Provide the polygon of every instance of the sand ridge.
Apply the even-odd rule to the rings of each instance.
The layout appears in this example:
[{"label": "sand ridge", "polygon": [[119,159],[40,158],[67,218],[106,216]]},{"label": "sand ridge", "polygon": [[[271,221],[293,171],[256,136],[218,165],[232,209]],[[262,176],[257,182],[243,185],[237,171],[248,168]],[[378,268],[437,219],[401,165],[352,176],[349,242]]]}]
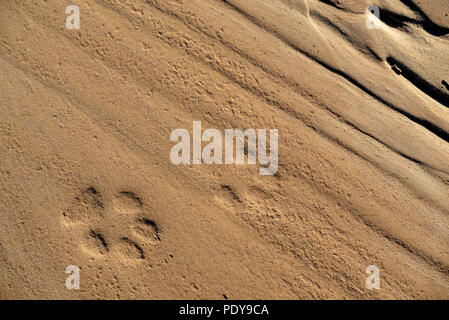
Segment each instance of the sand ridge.
[{"label": "sand ridge", "polygon": [[[337,0],[185,0],[171,1],[149,0],[12,1],[0,2],[0,194],[0,298],[217,299],[378,299],[449,298],[449,19],[448,1],[388,0],[373,1],[380,9],[381,29],[368,30],[365,23],[369,1]],[[259,176],[258,166],[174,165],[170,162],[170,133],[177,128],[191,128],[193,121],[202,121],[204,128],[275,128],[279,130],[279,168],[274,176]],[[65,29],[65,8],[73,3],[81,8],[80,30]],[[74,264],[81,268],[81,290],[67,290],[65,268]],[[365,268],[376,264],[381,270],[381,290],[367,290]]]}]

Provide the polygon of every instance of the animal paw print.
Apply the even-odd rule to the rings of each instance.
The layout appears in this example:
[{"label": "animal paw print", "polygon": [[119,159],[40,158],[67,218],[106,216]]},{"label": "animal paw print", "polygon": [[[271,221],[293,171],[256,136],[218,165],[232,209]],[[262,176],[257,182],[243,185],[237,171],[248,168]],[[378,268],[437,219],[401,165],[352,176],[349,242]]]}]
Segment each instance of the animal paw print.
[{"label": "animal paw print", "polygon": [[159,226],[147,216],[145,207],[141,199],[132,192],[127,191],[121,192],[114,196],[106,198],[94,188],[90,187],[75,198],[73,205],[63,213],[63,222],[65,226],[80,235],[80,247],[92,256],[118,255],[126,259],[145,259],[147,252],[161,241]]}]

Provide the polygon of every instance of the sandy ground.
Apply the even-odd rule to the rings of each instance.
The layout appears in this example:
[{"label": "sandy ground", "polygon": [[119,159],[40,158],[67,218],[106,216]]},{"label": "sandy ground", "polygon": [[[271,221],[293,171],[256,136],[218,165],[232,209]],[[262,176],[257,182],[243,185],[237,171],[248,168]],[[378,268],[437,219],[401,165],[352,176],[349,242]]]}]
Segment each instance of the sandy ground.
[{"label": "sandy ground", "polygon": [[[5,0],[0,3],[0,298],[67,299],[108,298],[117,299],[449,299],[449,0],[385,0],[231,0]],[[202,121],[203,128],[275,128],[279,130],[279,170],[274,176],[260,176],[256,165],[172,165],[170,133],[178,127],[191,131],[193,120]],[[67,30],[65,8],[72,4],[80,6],[80,30]],[[373,3],[381,8],[380,29],[366,28],[367,7]],[[80,290],[66,289],[67,265],[80,267]],[[369,290],[365,286],[369,264],[380,268],[380,290]]]}]

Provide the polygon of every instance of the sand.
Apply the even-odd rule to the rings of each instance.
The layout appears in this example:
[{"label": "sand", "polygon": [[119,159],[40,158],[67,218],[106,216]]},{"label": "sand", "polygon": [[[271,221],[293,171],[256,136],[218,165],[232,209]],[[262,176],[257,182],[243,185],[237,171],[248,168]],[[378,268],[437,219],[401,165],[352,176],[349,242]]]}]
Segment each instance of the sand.
[{"label": "sand", "polygon": [[[8,0],[0,3],[0,299],[449,299],[449,0],[387,0],[366,1],[352,0],[64,0],[30,1]],[[260,176],[258,165],[174,165],[170,160],[170,132],[181,127],[191,132],[193,121],[201,121],[204,129],[252,128],[279,129],[279,168],[275,175]],[[67,30],[65,8],[73,3],[80,8],[80,29]],[[372,264],[380,269],[380,290],[366,288],[366,268]],[[80,268],[80,289],[68,290],[66,284],[68,265]],[[367,29],[368,5],[380,6],[379,28]]]}]

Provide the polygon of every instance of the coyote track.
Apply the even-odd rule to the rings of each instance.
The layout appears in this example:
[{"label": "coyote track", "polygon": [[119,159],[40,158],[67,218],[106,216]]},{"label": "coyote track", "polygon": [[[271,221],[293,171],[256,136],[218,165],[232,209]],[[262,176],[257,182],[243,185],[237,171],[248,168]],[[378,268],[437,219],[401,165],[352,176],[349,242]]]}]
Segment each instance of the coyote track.
[{"label": "coyote track", "polygon": [[117,254],[128,259],[145,259],[147,254],[151,247],[156,245],[161,241],[159,228],[157,224],[147,216],[144,204],[141,199],[132,192],[126,191],[120,192],[111,198],[106,198],[94,188],[90,187],[75,198],[75,201],[71,207],[63,213],[63,217],[64,225],[69,228],[74,232],[79,232],[80,246],[88,253],[93,256],[100,256],[112,254]]}]

